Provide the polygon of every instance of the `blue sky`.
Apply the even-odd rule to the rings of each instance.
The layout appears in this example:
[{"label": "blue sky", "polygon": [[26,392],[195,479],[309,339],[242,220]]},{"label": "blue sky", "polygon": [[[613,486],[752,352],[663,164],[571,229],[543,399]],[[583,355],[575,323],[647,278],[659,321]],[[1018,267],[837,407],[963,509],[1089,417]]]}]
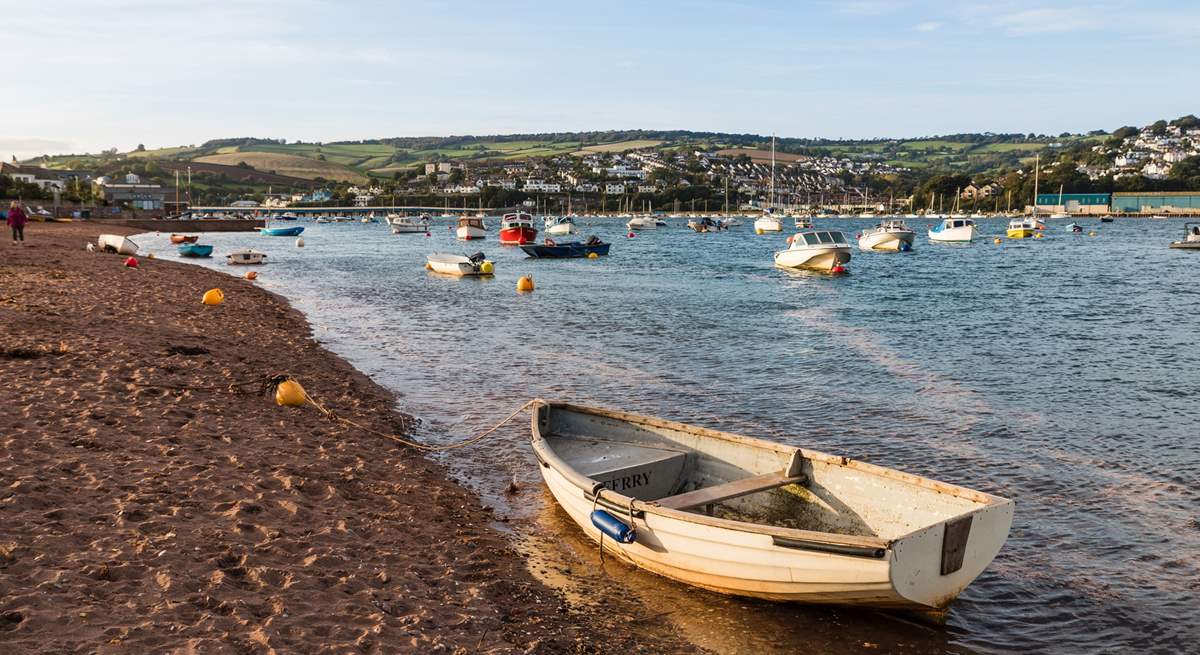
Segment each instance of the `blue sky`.
[{"label": "blue sky", "polygon": [[363,2],[320,0],[0,0],[5,58],[0,123],[0,156],[192,144],[219,137],[252,136],[310,140],[636,128],[704,130],[837,138],[896,137],[975,131],[1060,133],[1112,128],[1200,112],[1200,78],[1194,60],[1200,40],[1200,2],[1085,2],[930,1],[766,2],[703,0],[684,2]]}]

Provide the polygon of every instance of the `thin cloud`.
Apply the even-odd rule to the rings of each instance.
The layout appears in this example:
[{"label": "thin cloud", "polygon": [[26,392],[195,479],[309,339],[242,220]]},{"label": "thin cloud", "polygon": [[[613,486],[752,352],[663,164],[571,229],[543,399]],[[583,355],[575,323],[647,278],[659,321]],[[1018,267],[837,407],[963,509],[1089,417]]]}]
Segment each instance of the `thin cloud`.
[{"label": "thin cloud", "polygon": [[1045,34],[1058,34],[1097,29],[1104,26],[1095,10],[1085,7],[1053,8],[1044,7],[1005,14],[996,17],[993,22],[1011,36],[1023,36]]},{"label": "thin cloud", "polygon": [[916,31],[927,32],[932,32],[936,31],[942,27],[944,23],[936,21],[928,21],[920,23],[916,26]]}]

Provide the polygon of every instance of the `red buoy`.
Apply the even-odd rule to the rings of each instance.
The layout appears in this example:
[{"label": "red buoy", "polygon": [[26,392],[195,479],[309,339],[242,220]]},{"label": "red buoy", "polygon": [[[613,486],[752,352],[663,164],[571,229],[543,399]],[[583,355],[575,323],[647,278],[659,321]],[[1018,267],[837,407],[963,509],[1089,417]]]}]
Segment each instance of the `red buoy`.
[{"label": "red buoy", "polygon": [[841,274],[846,272],[846,268],[840,264],[834,266],[831,270],[831,274]]},{"label": "red buoy", "polygon": [[428,230],[425,234],[426,237],[431,237],[431,234]]},{"label": "red buoy", "polygon": [[124,266],[132,268],[138,268],[138,262],[135,258],[131,256],[124,261]]},{"label": "red buoy", "polygon": [[630,231],[627,236],[629,238],[633,238],[636,236],[634,232],[632,231]]}]

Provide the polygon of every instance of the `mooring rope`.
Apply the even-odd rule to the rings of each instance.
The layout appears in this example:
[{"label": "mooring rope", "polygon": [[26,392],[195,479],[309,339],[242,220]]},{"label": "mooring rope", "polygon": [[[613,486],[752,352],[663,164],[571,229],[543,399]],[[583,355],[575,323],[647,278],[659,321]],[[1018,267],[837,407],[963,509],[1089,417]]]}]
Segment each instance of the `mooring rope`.
[{"label": "mooring rope", "polygon": [[[482,433],[457,442],[448,444],[434,445],[417,442],[398,435],[377,430],[337,414],[304,391],[304,399],[327,418],[423,452],[442,452],[466,447],[478,443],[515,418],[528,408],[542,401],[536,399],[528,401],[505,418]],[[226,385],[169,385],[145,383],[131,383],[138,386],[184,391],[225,391],[231,393],[247,393],[246,388],[257,385],[257,395],[264,396],[274,392],[284,382],[295,381],[290,375],[263,375],[244,381],[230,383]]]}]

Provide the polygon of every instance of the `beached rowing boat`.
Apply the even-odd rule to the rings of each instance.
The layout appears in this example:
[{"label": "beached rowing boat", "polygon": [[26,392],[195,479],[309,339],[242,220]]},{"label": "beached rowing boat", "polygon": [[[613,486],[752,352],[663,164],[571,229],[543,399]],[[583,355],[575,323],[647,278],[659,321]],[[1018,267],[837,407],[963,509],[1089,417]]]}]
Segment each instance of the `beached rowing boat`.
[{"label": "beached rowing boat", "polygon": [[716,592],[774,600],[924,610],[942,610],[988,566],[1007,538],[1013,515],[1012,500],[843,457],[649,417],[562,403],[540,402],[532,420],[532,445],[546,483],[560,505],[606,551],[647,570]]},{"label": "beached rowing boat", "polygon": [[137,244],[130,239],[122,235],[106,234],[102,234],[98,236],[98,246],[102,251],[115,253],[132,256],[137,254],[139,248]]},{"label": "beached rowing boat", "polygon": [[199,240],[199,235],[170,234],[170,240],[172,244],[195,243]]},{"label": "beached rowing boat", "polygon": [[210,257],[213,251],[213,246],[208,244],[186,243],[178,245],[178,255],[186,257],[194,257],[201,258]]}]

